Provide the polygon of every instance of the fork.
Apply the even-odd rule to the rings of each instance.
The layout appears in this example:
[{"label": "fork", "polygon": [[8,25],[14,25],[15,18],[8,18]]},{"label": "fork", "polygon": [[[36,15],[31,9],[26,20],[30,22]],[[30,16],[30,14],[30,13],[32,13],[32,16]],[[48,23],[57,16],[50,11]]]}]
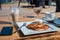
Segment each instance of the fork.
[{"label": "fork", "polygon": [[22,26],[20,26],[18,30],[19,30],[23,27],[27,25],[26,24],[25,21]]}]

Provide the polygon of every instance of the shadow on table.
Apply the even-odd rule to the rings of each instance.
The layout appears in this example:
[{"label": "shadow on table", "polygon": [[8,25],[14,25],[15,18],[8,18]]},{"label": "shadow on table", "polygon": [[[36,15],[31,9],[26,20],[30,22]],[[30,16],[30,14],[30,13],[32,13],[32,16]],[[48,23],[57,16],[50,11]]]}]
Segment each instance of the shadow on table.
[{"label": "shadow on table", "polygon": [[17,40],[27,40],[25,39],[14,39]]},{"label": "shadow on table", "polygon": [[13,24],[11,22],[1,21],[0,20],[0,24]]},{"label": "shadow on table", "polygon": [[24,16],[22,17],[31,18],[37,18],[37,16]]},{"label": "shadow on table", "polygon": [[35,6],[22,6],[22,8],[33,8]]}]

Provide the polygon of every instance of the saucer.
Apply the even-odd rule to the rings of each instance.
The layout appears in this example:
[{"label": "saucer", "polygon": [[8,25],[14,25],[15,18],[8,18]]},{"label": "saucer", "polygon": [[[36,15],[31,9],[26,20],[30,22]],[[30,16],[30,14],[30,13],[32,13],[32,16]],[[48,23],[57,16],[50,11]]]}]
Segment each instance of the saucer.
[{"label": "saucer", "polygon": [[45,17],[41,18],[46,21],[52,21],[54,19],[48,19]]}]

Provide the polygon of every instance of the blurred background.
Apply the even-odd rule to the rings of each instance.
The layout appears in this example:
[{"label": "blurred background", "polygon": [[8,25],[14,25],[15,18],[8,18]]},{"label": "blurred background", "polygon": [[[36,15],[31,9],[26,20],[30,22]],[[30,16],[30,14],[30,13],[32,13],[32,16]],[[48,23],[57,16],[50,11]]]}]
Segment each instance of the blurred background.
[{"label": "blurred background", "polygon": [[[22,15],[24,14],[24,15],[27,15],[27,13],[29,13],[29,15],[33,13],[33,11],[31,7],[28,7],[28,6],[31,6],[28,0],[22,0],[20,1],[20,4],[19,4],[19,0],[1,0],[0,2],[1,2],[2,11],[0,11],[0,16],[4,16],[5,15],[5,16],[7,15],[8,17],[11,14],[11,7],[17,7],[18,5],[19,4],[20,9],[27,11],[27,12],[23,12],[19,14]],[[50,8],[48,6],[49,1],[47,0],[45,1],[45,4],[47,8],[46,9],[42,9],[43,11],[53,11],[54,12],[56,8],[56,3],[55,3],[55,0],[52,0],[52,2],[51,2],[51,7]],[[26,13],[26,14],[25,14]]]}]

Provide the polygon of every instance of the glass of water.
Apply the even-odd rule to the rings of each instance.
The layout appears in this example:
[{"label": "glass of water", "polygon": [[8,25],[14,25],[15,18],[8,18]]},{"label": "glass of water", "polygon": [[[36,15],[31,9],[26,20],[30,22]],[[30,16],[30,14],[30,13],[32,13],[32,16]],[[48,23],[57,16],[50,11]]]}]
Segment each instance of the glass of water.
[{"label": "glass of water", "polygon": [[11,7],[11,10],[12,14],[11,12],[12,17],[12,21],[14,22],[11,23],[15,22],[19,22],[19,8],[17,7]]}]

